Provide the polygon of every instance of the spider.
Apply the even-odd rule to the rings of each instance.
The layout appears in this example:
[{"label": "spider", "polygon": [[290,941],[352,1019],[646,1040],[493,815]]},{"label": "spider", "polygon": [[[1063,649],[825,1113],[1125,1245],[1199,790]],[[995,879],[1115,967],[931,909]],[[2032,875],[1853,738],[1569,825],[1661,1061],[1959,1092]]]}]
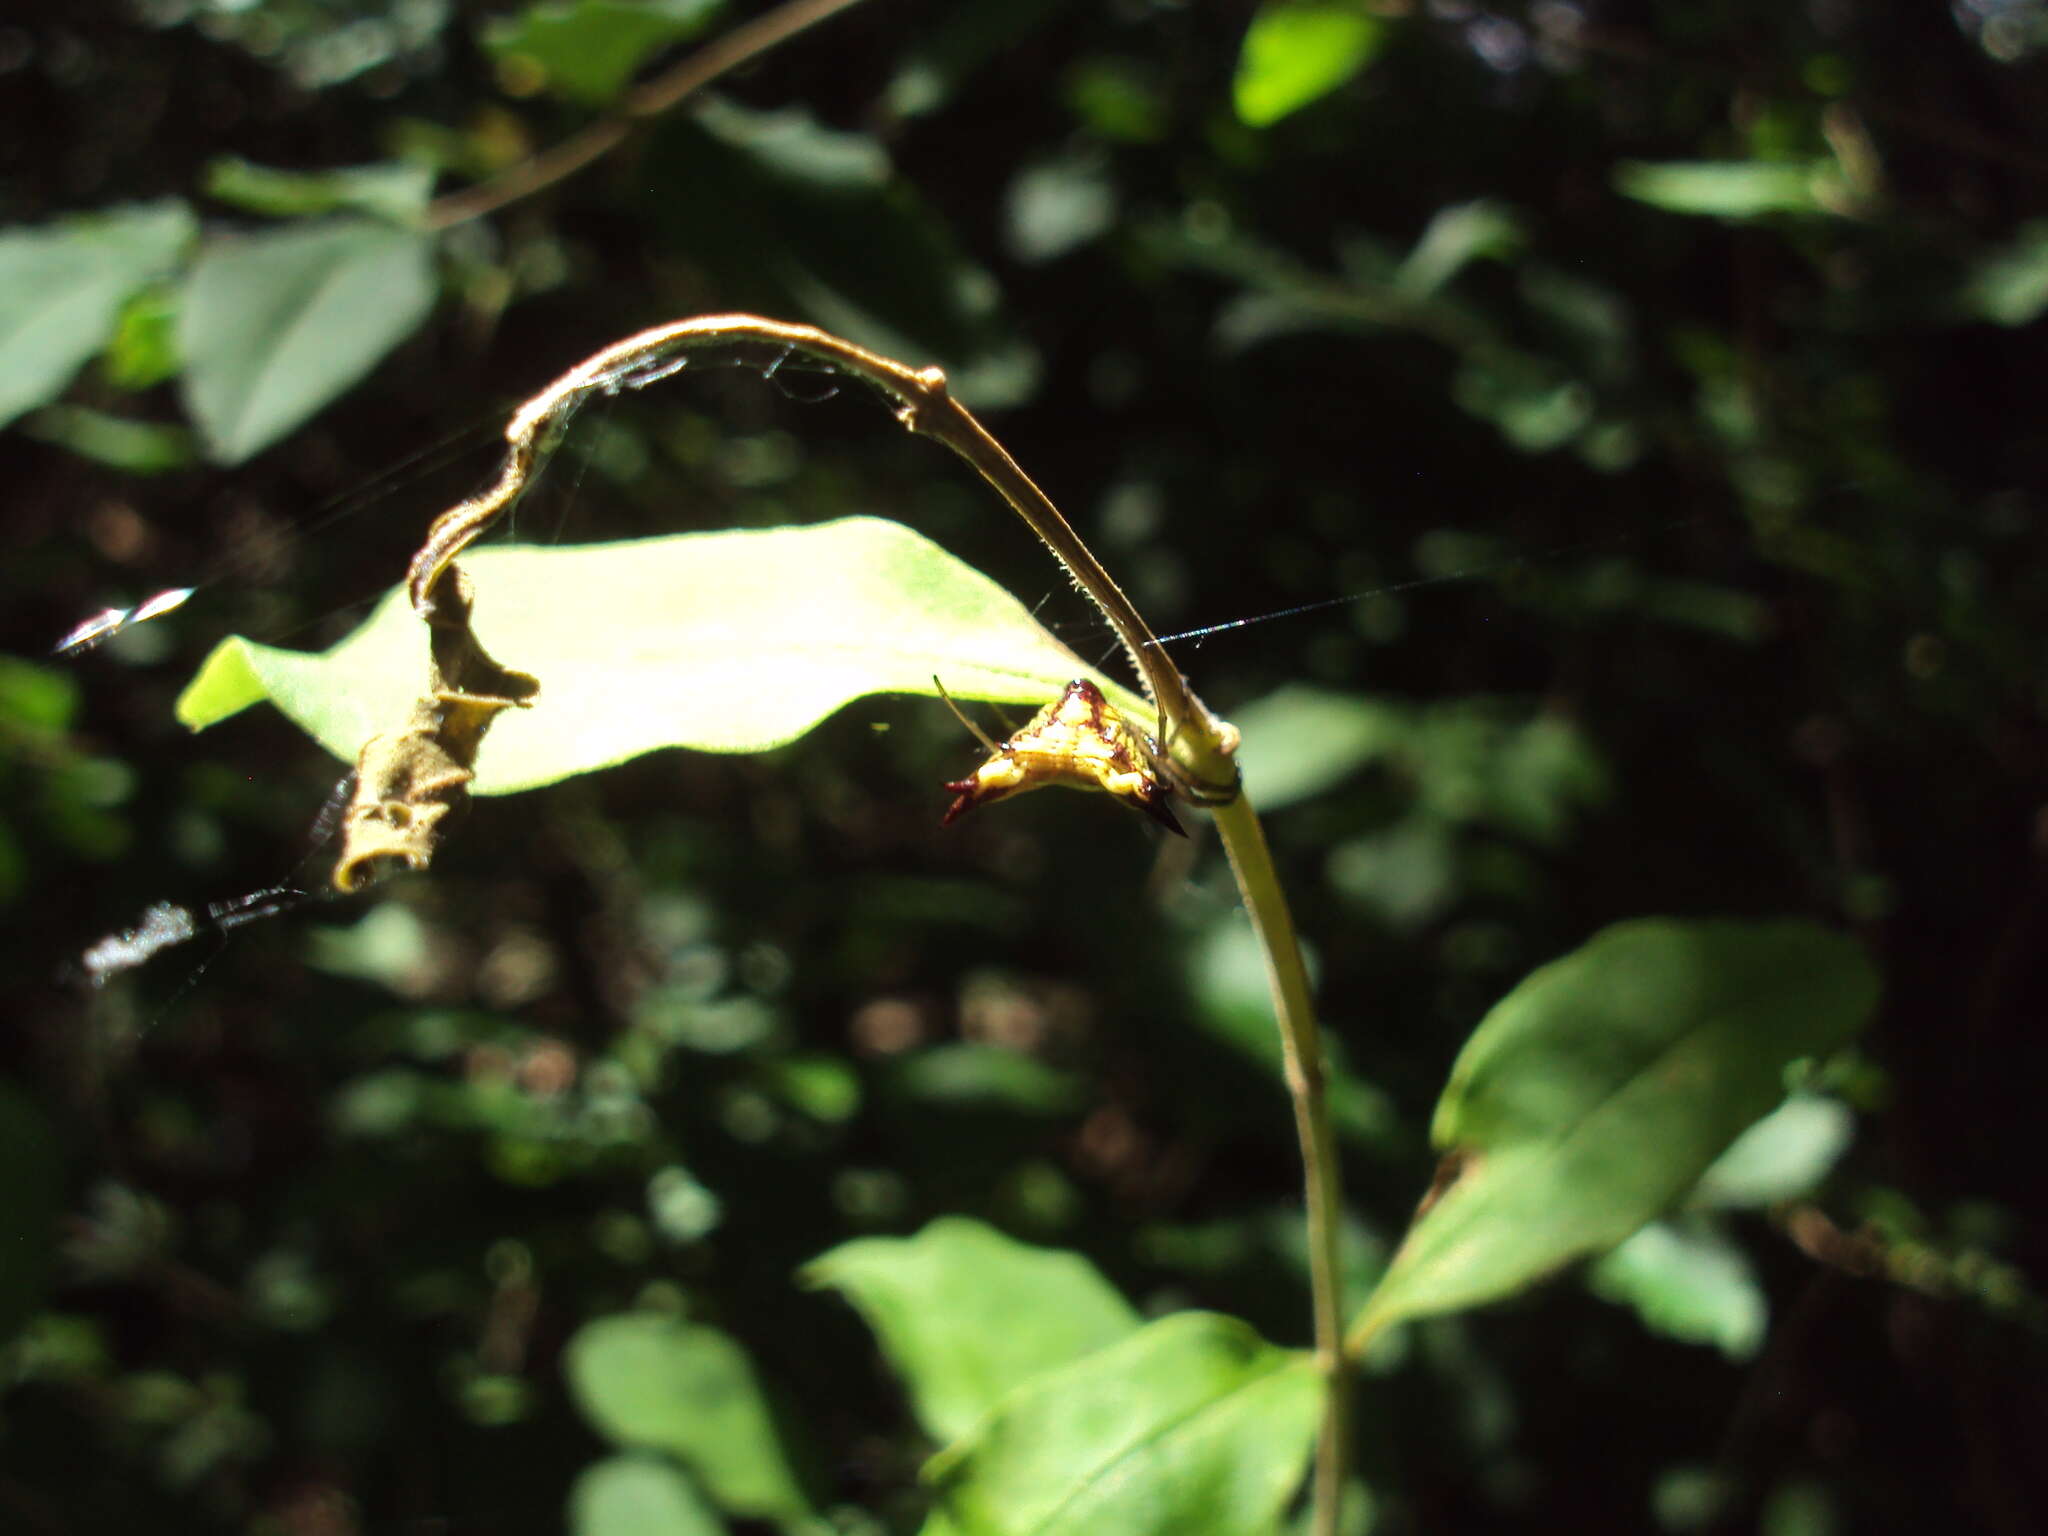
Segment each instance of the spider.
[{"label": "spider", "polygon": [[1102,789],[1141,809],[1173,834],[1187,835],[1168,804],[1172,791],[1154,770],[1148,750],[1095,684],[1084,678],[1072,680],[1057,700],[1043,708],[1025,727],[998,744],[961,711],[934,676],[941,698],[992,755],[969,778],[944,784],[956,797],[941,821],[948,826],[967,810],[1047,785]]}]

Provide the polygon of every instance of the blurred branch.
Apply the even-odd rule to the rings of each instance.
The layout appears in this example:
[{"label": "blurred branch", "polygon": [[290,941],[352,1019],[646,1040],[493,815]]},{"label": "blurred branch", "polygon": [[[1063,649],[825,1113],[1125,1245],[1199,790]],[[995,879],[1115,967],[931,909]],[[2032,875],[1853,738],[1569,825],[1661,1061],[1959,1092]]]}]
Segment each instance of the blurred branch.
[{"label": "blurred branch", "polygon": [[1836,1272],[1860,1279],[1877,1279],[1930,1296],[1971,1301],[1988,1314],[2017,1323],[2038,1334],[2048,1330],[2048,1306],[2018,1266],[1996,1260],[1982,1249],[1966,1245],[1952,1252],[1933,1242],[1907,1237],[1870,1222],[1853,1231],[1844,1230],[1813,1202],[1800,1202],[1775,1213],[1772,1219],[1793,1245],[1814,1262]]},{"label": "blurred branch", "polygon": [[638,125],[664,114],[686,98],[736,68],[861,0],[790,0],[787,4],[731,30],[653,79],[629,91],[616,111],[484,183],[437,199],[426,209],[425,224],[428,229],[441,229],[487,215],[577,173],[622,143]]},{"label": "blurred branch", "polygon": [[[2048,157],[2023,144],[2010,142],[1984,129],[1941,112],[1902,107],[1871,99],[1867,93],[1856,93],[1853,105],[1864,115],[1889,124],[1919,138],[1965,154],[1974,155],[2038,177],[2048,176]],[[1683,63],[1703,77],[1716,77],[1732,91],[1741,81],[1739,73],[1691,50],[1667,49],[1651,38],[1617,26],[1582,25],[1570,34],[1573,48],[1640,63]]]}]

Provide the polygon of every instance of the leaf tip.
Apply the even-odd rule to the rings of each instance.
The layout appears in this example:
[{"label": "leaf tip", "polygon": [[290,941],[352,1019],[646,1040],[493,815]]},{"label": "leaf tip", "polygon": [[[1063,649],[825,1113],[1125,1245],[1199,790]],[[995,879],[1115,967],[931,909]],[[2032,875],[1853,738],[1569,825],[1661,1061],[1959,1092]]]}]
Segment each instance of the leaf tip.
[{"label": "leaf tip", "polygon": [[178,697],[174,706],[174,717],[194,734],[235,714],[266,697],[267,691],[251,665],[244,637],[231,636],[216,646]]}]

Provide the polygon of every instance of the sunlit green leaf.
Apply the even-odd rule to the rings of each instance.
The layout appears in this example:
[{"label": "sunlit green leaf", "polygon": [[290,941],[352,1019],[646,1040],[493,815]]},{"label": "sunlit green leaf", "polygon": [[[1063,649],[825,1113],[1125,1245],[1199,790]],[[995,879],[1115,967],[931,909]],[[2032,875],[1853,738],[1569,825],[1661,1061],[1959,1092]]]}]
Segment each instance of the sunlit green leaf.
[{"label": "sunlit green leaf", "polygon": [[[482,549],[462,557],[477,590],[473,627],[489,654],[542,679],[534,708],[506,712],[493,727],[478,763],[477,794],[508,793],[536,787],[668,746],[750,753],[789,742],[856,698],[885,691],[933,696],[934,672],[956,698],[1042,706],[1076,676],[1094,676],[1116,706],[1143,722],[1148,708],[1132,691],[1101,677],[1050,636],[1008,592],[921,536],[891,521],[858,516],[804,528],[716,532],[584,547]],[[337,756],[353,761],[364,740],[401,722],[426,679],[426,633],[396,590],[360,629],[324,654],[310,655],[231,638],[215,649],[178,701],[178,719],[197,731],[267,697]]]},{"label": "sunlit green leaf", "polygon": [[317,172],[294,172],[263,166],[238,157],[223,157],[208,164],[204,189],[209,197],[269,217],[294,218],[345,212],[365,213],[395,224],[411,224],[419,218],[432,191],[433,173],[426,166],[403,163],[374,164]]},{"label": "sunlit green leaf", "polygon": [[884,1352],[909,1389],[919,1420],[936,1439],[948,1443],[965,1434],[1010,1391],[1037,1376],[1080,1359],[1131,1335],[1140,1326],[1136,1312],[1086,1260],[1074,1254],[1026,1246],[983,1224],[962,1218],[941,1218],[909,1239],[867,1238],[840,1245],[805,1267],[806,1282],[840,1291],[876,1331]]},{"label": "sunlit green leaf", "polygon": [[936,1486],[940,1512],[925,1530],[957,1536],[1189,1536],[1266,1536],[1302,1476],[1320,1413],[1322,1382],[1309,1355],[1275,1349],[1239,1320],[1208,1313],[1185,1313],[1162,1319],[1112,1346],[1020,1386],[963,1440],[933,1460],[925,1475]]},{"label": "sunlit green leaf", "polygon": [[1242,45],[1233,86],[1235,110],[1242,123],[1265,128],[1342,86],[1370,64],[1386,46],[1387,24],[1356,0],[1268,0],[1254,17]]},{"label": "sunlit green leaf", "polygon": [[568,1502],[570,1536],[720,1536],[727,1529],[682,1471],[673,1464],[650,1455],[628,1454],[609,1457],[586,1468],[572,1486]]},{"label": "sunlit green leaf", "polygon": [[1647,1225],[1592,1265],[1586,1279],[1596,1295],[1634,1309],[1648,1329],[1685,1342],[1714,1345],[1735,1360],[1752,1358],[1764,1338],[1769,1305],[1744,1252],[1722,1232],[1697,1220],[1683,1224],[1663,1220]]},{"label": "sunlit green leaf", "polygon": [[1493,1009],[1461,1053],[1435,1115],[1432,1138],[1452,1159],[1448,1186],[1416,1221],[1357,1326],[1365,1333],[1403,1317],[1458,1310],[1506,1295],[1576,1257],[1614,1245],[1679,1199],[1735,1137],[1778,1102],[1789,1063],[1842,1045],[1862,1026],[1875,1003],[1878,980],[1855,942],[1809,924],[1643,920],[1610,927],[1578,951],[1533,973]]},{"label": "sunlit green leaf", "polygon": [[521,89],[543,88],[590,106],[608,106],[633,78],[643,61],[658,49],[699,33],[722,8],[722,0],[543,0],[515,16],[495,18],[484,28],[484,47]]},{"label": "sunlit green leaf", "polygon": [[123,207],[38,228],[19,228],[0,233],[0,426],[58,397],[82,365],[110,341],[125,302],[148,283],[171,269],[195,235],[192,212],[180,201]]},{"label": "sunlit green leaf", "polygon": [[748,1358],[738,1344],[717,1329],[649,1314],[625,1314],[598,1319],[579,1330],[565,1349],[564,1370],[577,1405],[598,1433],[621,1447],[665,1451],[690,1466],[719,1505],[735,1513],[790,1519],[808,1512]]},{"label": "sunlit green leaf", "polygon": [[180,315],[180,349],[185,359],[184,396],[215,460],[236,464],[283,437],[356,382],[425,320],[435,298],[429,236],[365,219],[341,219],[212,243],[196,263]]}]

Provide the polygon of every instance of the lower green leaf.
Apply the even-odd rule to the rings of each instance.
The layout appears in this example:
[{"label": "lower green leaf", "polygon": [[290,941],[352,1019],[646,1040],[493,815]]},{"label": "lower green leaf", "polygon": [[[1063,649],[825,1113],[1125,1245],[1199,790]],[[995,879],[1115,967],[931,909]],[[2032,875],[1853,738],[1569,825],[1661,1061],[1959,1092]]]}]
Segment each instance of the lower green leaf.
[{"label": "lower green leaf", "polygon": [[610,1457],[586,1468],[574,1483],[568,1500],[570,1536],[723,1536],[727,1528],[680,1469],[656,1456],[628,1454]]},{"label": "lower green leaf", "polygon": [[1610,927],[1577,952],[1536,971],[1494,1008],[1461,1053],[1436,1114],[1432,1138],[1446,1154],[1441,1193],[1428,1201],[1353,1330],[1354,1344],[1399,1318],[1454,1311],[1504,1296],[1575,1258],[1611,1247],[1676,1202],[1742,1131],[1779,1103],[1790,1062],[1842,1046],[1861,1028],[1876,1002],[1877,977],[1855,941],[1810,924],[1644,920]]},{"label": "lower green leaf", "polygon": [[1734,1360],[1751,1359],[1764,1338],[1769,1312],[1762,1289],[1744,1252],[1717,1227],[1698,1219],[1684,1223],[1658,1221],[1646,1226],[1592,1265],[1586,1278],[1596,1296],[1633,1308],[1648,1329],[1685,1342],[1715,1345]]},{"label": "lower green leaf", "polygon": [[907,1382],[921,1423],[937,1439],[950,1442],[965,1433],[1013,1387],[1119,1341],[1139,1328],[1139,1318],[1122,1296],[1080,1255],[1029,1247],[975,1220],[942,1217],[911,1239],[865,1238],[842,1244],[805,1267],[806,1281],[838,1290],[852,1302],[875,1330],[890,1361]]},{"label": "lower green leaf", "polygon": [[1310,1356],[1272,1347],[1240,1320],[1209,1313],[1186,1313],[1157,1321],[1122,1342],[1017,1389],[968,1438],[933,1460],[926,1472],[941,1502],[925,1533],[958,1536],[1267,1536],[1302,1477],[1321,1415],[1322,1382]]},{"label": "lower green leaf", "polygon": [[648,1314],[624,1314],[586,1324],[568,1344],[564,1365],[573,1398],[595,1429],[618,1446],[666,1451],[690,1466],[721,1506],[739,1514],[790,1519],[809,1513],[809,1504],[799,1489],[748,1358],[738,1344],[718,1329]]}]

